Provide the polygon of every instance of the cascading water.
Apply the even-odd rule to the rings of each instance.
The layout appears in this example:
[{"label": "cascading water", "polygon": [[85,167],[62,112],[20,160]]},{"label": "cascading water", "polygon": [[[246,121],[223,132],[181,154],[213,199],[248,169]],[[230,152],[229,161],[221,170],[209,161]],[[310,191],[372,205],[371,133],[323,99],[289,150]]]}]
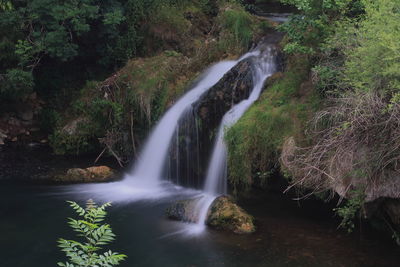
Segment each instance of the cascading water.
[{"label": "cascading water", "polygon": [[[138,182],[148,188],[153,188],[158,186],[161,179],[166,177],[162,177],[171,144],[178,143],[173,137],[179,138],[179,122],[183,115],[191,113],[192,104],[196,102],[201,96],[204,93],[214,85],[232,68],[239,62],[244,59],[249,57],[254,56],[254,52],[249,52],[236,61],[223,61],[216,64],[207,70],[203,78],[187,93],[174,104],[165,114],[159,122],[149,137],[131,173],[129,173],[125,179],[126,182]],[[176,161],[168,164],[179,164],[178,157]]]},{"label": "cascading water", "polygon": [[[193,105],[231,69],[242,60],[258,55],[259,51],[251,51],[235,61],[223,61],[216,64],[205,71],[203,75],[196,84],[167,111],[151,133],[131,172],[127,174],[121,182],[102,184],[79,185],[73,188],[73,191],[82,194],[96,195],[109,201],[119,202],[158,199],[178,193],[182,196],[189,194],[193,196],[194,191],[197,195],[200,191],[186,190],[178,190],[181,188],[174,186],[171,187],[171,183],[160,183],[164,180],[168,180],[179,183],[180,173],[175,177],[168,166],[176,165],[176,171],[179,171],[182,157],[179,154],[182,149],[181,140],[178,140],[187,132],[180,132],[185,129],[184,124],[185,121],[197,127],[195,120],[193,109]],[[192,160],[191,142],[198,142],[198,136],[194,136],[191,141],[189,136],[185,136],[184,152],[186,159],[186,171],[192,169],[194,165],[198,164],[198,160]],[[170,152],[175,149],[179,155],[174,158],[171,157]],[[190,176],[189,172],[182,176]]]},{"label": "cascading water", "polygon": [[180,119],[171,143],[165,168],[165,175],[162,176],[167,178],[167,180],[175,184],[182,186],[187,186],[197,188],[201,188],[201,181],[200,177],[201,169],[201,164],[199,132],[199,119],[192,105],[184,112]]},{"label": "cascading water", "polygon": [[197,224],[191,229],[192,233],[201,232],[204,228],[208,210],[214,199],[219,195],[227,193],[227,148],[224,139],[224,134],[227,128],[228,128],[235,124],[248,108],[259,98],[265,81],[270,76],[277,70],[276,57],[276,48],[272,45],[262,45],[255,50],[259,52],[259,56],[253,58],[252,62],[253,66],[252,70],[253,74],[253,81],[254,87],[248,99],[242,101],[231,108],[224,116],[219,128],[207,173],[207,175],[202,198],[200,198],[197,204],[198,220]]},{"label": "cascading water", "polygon": [[[223,139],[225,129],[233,125],[259,97],[266,79],[276,71],[276,48],[272,45],[267,45],[262,43],[254,50],[246,54],[236,61],[226,61],[218,63],[208,69],[203,76],[188,93],[181,98],[166,112],[149,137],[131,173],[127,174],[123,181],[105,184],[81,185],[74,190],[75,192],[95,194],[102,198],[118,202],[157,199],[175,194],[192,196],[196,195],[197,201],[196,205],[197,223],[190,226],[189,232],[197,234],[203,231],[209,207],[217,196],[227,192],[227,149]],[[249,59],[253,86],[249,97],[235,105],[223,116],[215,142],[202,192],[188,189],[183,190],[176,186],[168,187],[171,183],[161,183],[162,180],[169,180],[174,183],[185,185],[178,180],[192,175],[191,171],[199,171],[199,150],[197,120],[194,104],[212,87],[220,81],[224,75],[243,59]],[[185,170],[185,174],[180,175],[179,170]],[[171,166],[176,166],[174,174]],[[196,181],[199,186],[202,181]],[[175,157],[171,151],[175,151]],[[190,181],[189,186],[193,187]],[[193,152],[192,147],[196,148]]]},{"label": "cascading water", "polygon": [[237,64],[237,61],[225,61],[216,64],[209,69],[203,78],[199,81],[197,85],[181,98],[167,111],[155,128],[148,139],[131,173],[127,175],[126,181],[133,179],[139,180],[150,187],[157,186],[160,180],[171,142],[178,126],[179,119],[192,104],[197,101],[202,94],[220,80],[226,72],[230,70],[233,66]]}]

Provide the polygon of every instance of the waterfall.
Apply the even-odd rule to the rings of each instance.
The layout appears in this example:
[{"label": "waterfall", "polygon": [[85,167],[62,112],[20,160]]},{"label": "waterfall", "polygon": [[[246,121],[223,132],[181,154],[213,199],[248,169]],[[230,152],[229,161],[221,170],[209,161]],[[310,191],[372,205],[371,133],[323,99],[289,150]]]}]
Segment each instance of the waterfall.
[{"label": "waterfall", "polygon": [[258,57],[253,57],[252,63],[253,81],[254,86],[248,99],[242,101],[231,108],[224,116],[220,125],[207,172],[206,180],[203,192],[203,197],[197,202],[198,221],[194,231],[201,231],[205,226],[205,222],[209,208],[215,198],[219,195],[227,193],[227,148],[223,138],[226,130],[238,121],[248,108],[259,98],[265,81],[270,76],[277,70],[276,57],[276,48],[272,45],[261,44],[261,45],[255,49],[260,52]]},{"label": "waterfall", "polygon": [[[134,166],[132,171],[125,177],[125,182],[136,181],[140,181],[141,184],[147,187],[156,187],[162,178],[167,178],[162,176],[168,156],[169,149],[172,143],[178,143],[179,133],[175,133],[179,130],[179,122],[183,115],[188,114],[192,106],[201,96],[204,93],[214,85],[232,68],[239,62],[244,59],[253,56],[255,52],[251,52],[246,54],[236,61],[222,61],[209,68],[195,86],[176,102],[164,115],[158,123],[150,135]],[[179,162],[172,163],[170,161],[169,164],[179,164]],[[174,132],[176,139],[174,140]]]}]

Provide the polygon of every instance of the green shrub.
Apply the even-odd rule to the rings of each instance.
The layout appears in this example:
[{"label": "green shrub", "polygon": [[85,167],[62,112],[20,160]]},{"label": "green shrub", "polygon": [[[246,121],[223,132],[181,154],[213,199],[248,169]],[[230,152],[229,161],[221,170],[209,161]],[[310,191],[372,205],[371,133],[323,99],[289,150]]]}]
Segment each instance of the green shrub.
[{"label": "green shrub", "polygon": [[363,19],[356,23],[347,31],[353,40],[354,47],[350,47],[345,51],[347,58],[345,65],[345,71],[346,77],[351,86],[363,91],[398,92],[400,89],[400,42],[399,44],[400,28],[399,1],[395,0],[382,0],[376,1],[368,0],[364,0],[365,9],[366,13]]},{"label": "green shrub", "polygon": [[290,63],[289,70],[280,77],[276,77],[267,83],[266,91],[262,94],[260,98],[244,115],[238,122],[227,131],[225,137],[228,147],[228,162],[229,178],[234,187],[251,185],[256,177],[261,184],[265,183],[265,179],[269,177],[268,173],[273,169],[277,167],[277,163],[280,153],[281,147],[286,138],[293,135],[298,137],[302,135],[302,126],[308,118],[310,112],[317,107],[318,98],[314,96],[312,88],[308,88],[306,92],[300,92],[302,83],[308,76],[308,62],[306,58],[296,57],[293,63]]},{"label": "green shrub", "polygon": [[99,207],[91,200],[88,200],[85,209],[81,207],[75,202],[69,201],[70,205],[79,217],[79,219],[70,218],[68,223],[72,229],[82,241],[68,240],[62,238],[58,240],[58,247],[65,253],[68,260],[66,263],[58,262],[58,266],[67,267],[92,267],[96,266],[101,267],[107,267],[116,266],[127,257],[126,255],[117,253],[110,250],[103,252],[100,251],[105,249],[101,247],[107,245],[115,239],[115,235],[112,230],[109,224],[100,224],[104,221],[107,214],[105,209],[111,205],[110,203],[106,203]]},{"label": "green shrub", "polygon": [[55,153],[59,155],[77,155],[96,151],[98,144],[95,137],[89,134],[85,133],[80,133],[71,135],[60,130],[56,130],[53,134],[49,136],[50,145],[51,145]]},{"label": "green shrub", "polygon": [[6,74],[2,75],[0,73],[0,99],[9,100],[16,100],[21,98],[25,96],[32,91],[34,83],[32,73],[30,72],[24,71],[20,69],[11,69],[7,70]]},{"label": "green shrub", "polygon": [[336,208],[334,210],[338,216],[342,218],[342,220],[340,226],[341,227],[345,229],[350,233],[354,230],[355,224],[354,220],[355,220],[357,215],[359,215],[360,211],[364,204],[365,195],[364,195],[363,191],[359,190],[355,191],[354,189],[350,194],[351,196],[342,207]]},{"label": "green shrub", "polygon": [[45,108],[41,110],[39,118],[40,126],[40,128],[48,133],[52,133],[59,122],[61,118],[59,113],[55,110],[50,108]]},{"label": "green shrub", "polygon": [[253,21],[251,15],[242,8],[235,5],[228,5],[225,9],[220,18],[221,24],[225,31],[226,31],[232,35],[234,43],[246,48],[248,47],[252,39],[253,33]]}]

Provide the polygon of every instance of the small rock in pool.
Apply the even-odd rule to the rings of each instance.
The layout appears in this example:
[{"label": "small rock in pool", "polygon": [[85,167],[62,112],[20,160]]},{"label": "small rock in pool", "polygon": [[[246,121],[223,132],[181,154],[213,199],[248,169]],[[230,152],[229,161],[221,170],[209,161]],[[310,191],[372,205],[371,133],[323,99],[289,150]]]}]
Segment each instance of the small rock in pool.
[{"label": "small rock in pool", "polygon": [[79,168],[72,168],[67,170],[66,174],[61,175],[57,175],[54,179],[55,181],[60,182],[72,183],[103,182],[111,181],[115,178],[115,174],[113,170],[106,166],[96,166],[94,167],[90,167],[85,169]]},{"label": "small rock in pool", "polygon": [[[253,217],[247,213],[234,202],[233,198],[226,196],[220,196],[213,201],[210,207],[207,215],[206,224],[213,228],[230,231],[239,234],[246,234],[255,232],[255,227]],[[198,201],[202,198],[193,198],[195,199],[181,200],[176,202],[166,210],[167,217],[171,219],[189,222],[197,222],[198,216],[196,209]]]}]

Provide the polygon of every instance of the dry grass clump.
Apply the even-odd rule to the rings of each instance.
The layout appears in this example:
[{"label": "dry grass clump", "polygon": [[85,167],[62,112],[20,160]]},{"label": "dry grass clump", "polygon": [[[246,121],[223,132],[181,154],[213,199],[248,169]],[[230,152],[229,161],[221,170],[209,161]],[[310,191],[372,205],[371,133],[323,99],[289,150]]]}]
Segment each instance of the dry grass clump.
[{"label": "dry grass clump", "polygon": [[324,110],[317,113],[310,123],[310,129],[307,133],[311,141],[311,146],[302,148],[296,146],[293,138],[286,140],[281,157],[281,161],[284,167],[289,171],[293,178],[292,186],[299,186],[312,189],[314,193],[323,192],[329,190],[337,192],[343,197],[348,196],[353,189],[364,190],[366,201],[371,201],[379,197],[400,197],[400,116],[400,103],[393,101],[389,101],[376,93],[352,93],[346,96],[332,100],[332,105]]}]

